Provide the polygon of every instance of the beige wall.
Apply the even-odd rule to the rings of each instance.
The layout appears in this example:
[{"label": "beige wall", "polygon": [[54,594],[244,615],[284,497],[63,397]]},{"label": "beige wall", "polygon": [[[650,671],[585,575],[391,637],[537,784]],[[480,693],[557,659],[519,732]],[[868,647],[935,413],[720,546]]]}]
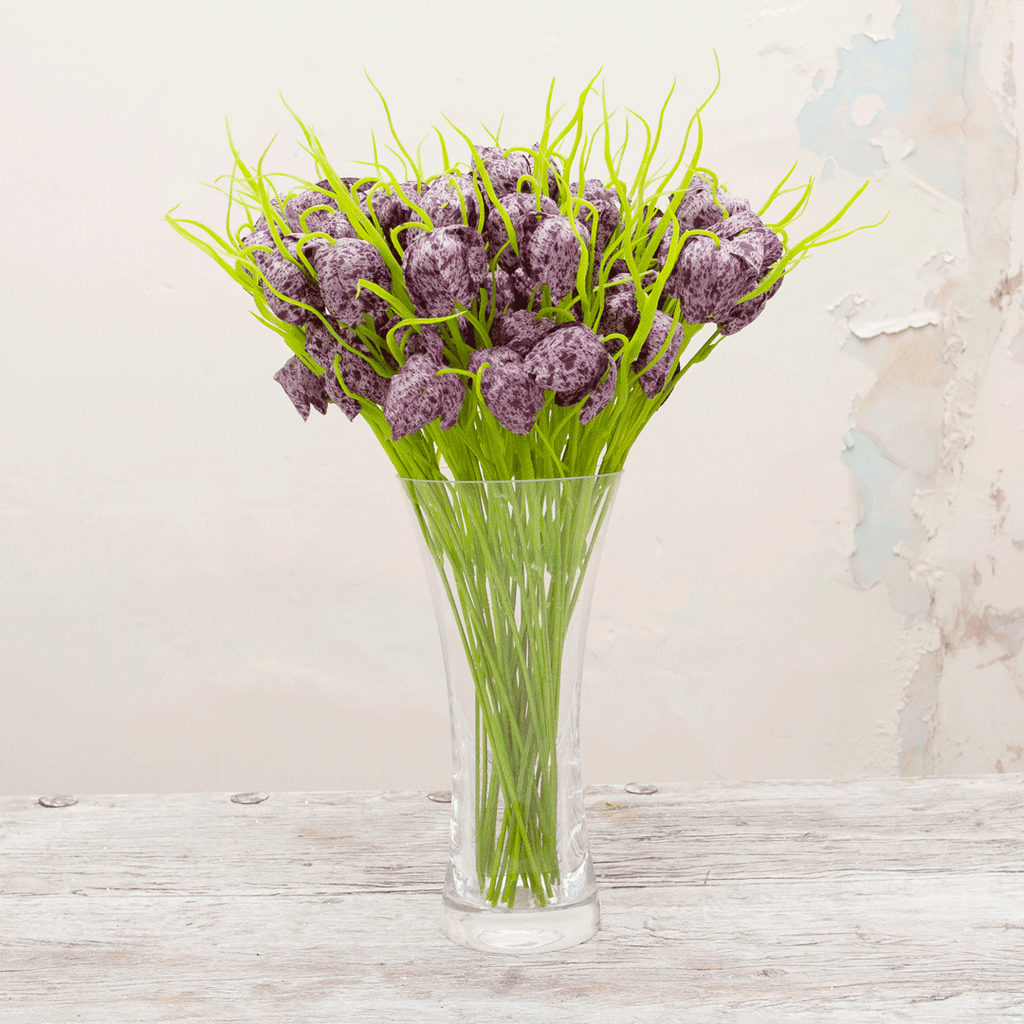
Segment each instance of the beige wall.
[{"label": "beige wall", "polygon": [[584,768],[587,781],[972,773],[1024,768],[1024,349],[1020,290],[1024,212],[1014,83],[1024,79],[1021,13],[1012,0],[803,1],[723,0],[674,5],[529,4],[516,16],[493,4],[425,3],[249,5],[183,2],[177,5],[53,4],[6,15],[0,147],[0,793],[270,789],[445,788],[449,766],[443,668],[422,567],[392,470],[364,424],[333,415],[302,424],[271,378],[288,353],[248,315],[244,294],[161,221],[171,205],[202,220],[221,217],[221,201],[198,183],[229,169],[223,115],[244,152],[255,156],[276,132],[275,167],[310,173],[278,93],[315,125],[337,163],[369,156],[369,132],[387,127],[361,66],[384,88],[399,128],[415,140],[445,113],[467,127],[505,115],[502,140],[532,144],[552,74],[567,100],[603,64],[610,104],[654,115],[676,74],[674,137],[713,80],[716,46],[724,84],[708,111],[706,162],[756,205],[795,158],[818,179],[810,227],[872,178],[852,222],[888,221],[814,256],[791,277],[763,317],[690,375],[633,449],[600,567],[584,681]]}]

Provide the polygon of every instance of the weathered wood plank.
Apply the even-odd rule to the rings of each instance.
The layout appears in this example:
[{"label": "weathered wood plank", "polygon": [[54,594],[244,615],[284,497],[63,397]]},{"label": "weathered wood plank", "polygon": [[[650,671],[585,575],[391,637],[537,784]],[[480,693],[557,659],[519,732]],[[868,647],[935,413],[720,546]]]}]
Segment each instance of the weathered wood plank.
[{"label": "weathered wood plank", "polygon": [[0,798],[0,1022],[22,1024],[56,1021],[345,1021],[632,1022],[919,1021],[1024,1022],[1024,776],[979,779],[665,786],[655,796],[627,796],[619,786],[588,790],[588,814],[602,892],[603,928],[595,940],[565,953],[512,960],[465,951],[446,941],[437,925],[449,809],[418,794],[276,794],[263,804],[239,807],[224,795],[83,797],[75,807],[45,810],[27,798]]},{"label": "weathered wood plank", "polygon": [[[510,960],[463,951],[444,939],[437,924],[438,898],[431,894],[354,894],[342,897],[23,896],[4,898],[0,1019],[12,1024],[58,1020],[260,1020],[519,1021],[549,1024],[556,1006],[559,1020],[757,1020],[813,1018],[813,1011],[843,1012],[843,1020],[872,1020],[900,1009],[909,1020],[1021,1021],[1024,968],[1024,904],[1021,886],[1007,876],[975,874],[937,891],[932,876],[903,878],[866,872],[838,883],[711,881],[705,886],[607,890],[603,896],[603,931],[590,943],[554,957]],[[966,1013],[985,1007],[984,1017]]]},{"label": "weathered wood plank", "polygon": [[[418,793],[297,794],[274,794],[264,803],[248,806],[231,803],[228,794],[145,795],[82,797],[74,807],[48,810],[29,797],[0,797],[0,892],[39,893],[102,890],[180,894],[286,892],[311,895],[371,890],[437,889],[444,874],[449,808]],[[782,782],[737,785],[703,784],[661,786],[653,796],[633,796],[612,785],[587,790],[587,814],[595,860],[603,886],[702,882],[709,869],[714,877],[782,877],[840,873],[864,865],[898,872],[1024,870],[1020,844],[1024,819],[1024,775],[1008,775],[969,779],[869,780],[842,783]]]}]

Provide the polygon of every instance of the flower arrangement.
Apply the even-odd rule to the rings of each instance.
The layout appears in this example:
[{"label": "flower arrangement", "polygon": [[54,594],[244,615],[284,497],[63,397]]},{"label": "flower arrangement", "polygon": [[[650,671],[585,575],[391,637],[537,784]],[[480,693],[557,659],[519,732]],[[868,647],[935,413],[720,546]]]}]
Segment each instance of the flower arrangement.
[{"label": "flower arrangement", "polygon": [[[251,169],[233,146],[226,232],[167,214],[172,227],[215,259],[253,297],[259,319],[283,338],[294,354],[275,376],[303,418],[334,404],[352,419],[362,414],[403,478],[475,480],[552,478],[619,471],[635,438],[689,369],[757,317],[793,268],[815,248],[844,235],[831,232],[863,188],[827,224],[798,241],[789,239],[790,225],[805,209],[814,183],[787,189],[794,165],[759,210],[723,189],[715,172],[701,165],[703,104],[690,119],[680,151],[667,169],[654,170],[671,91],[654,127],[640,117],[646,136],[638,170],[629,184],[620,175],[629,139],[629,119],[621,145],[612,140],[612,118],[602,93],[603,118],[596,131],[585,131],[584,111],[595,75],[563,127],[551,109],[553,83],[538,144],[531,147],[478,146],[453,125],[470,150],[466,163],[451,162],[447,140],[436,128],[444,168],[430,175],[398,137],[385,103],[403,179],[380,161],[375,140],[371,174],[356,179],[336,173],[313,130],[296,116],[317,172],[316,182],[264,172],[262,159]],[[586,176],[597,148],[604,156],[605,178]],[[768,213],[783,196],[796,192],[795,202],[775,216]]]},{"label": "flower arrangement", "polygon": [[[469,807],[469,823],[452,829],[475,837],[471,864],[453,854],[452,906],[522,907],[577,900],[583,890],[563,888],[565,877],[584,878],[576,826],[560,841],[559,803],[583,803],[576,759],[560,760],[560,745],[579,725],[563,722],[563,677],[569,636],[581,651],[583,633],[571,631],[617,479],[633,442],[689,370],[761,314],[787,274],[817,247],[844,236],[834,229],[863,188],[827,224],[796,241],[790,227],[806,208],[813,183],[789,187],[795,164],[756,212],[701,164],[703,103],[690,119],[678,154],[655,169],[671,91],[654,126],[641,118],[644,148],[631,181],[622,177],[630,127],[617,143],[603,92],[601,122],[589,132],[583,116],[595,75],[562,125],[552,108],[553,84],[537,144],[531,146],[475,145],[453,124],[469,151],[465,162],[452,162],[444,134],[435,128],[443,167],[430,174],[399,139],[385,102],[401,176],[380,160],[376,140],[369,175],[339,176],[311,127],[296,117],[317,173],[314,181],[264,172],[264,156],[251,168],[234,148],[225,233],[167,214],[172,227],[215,259],[253,298],[259,320],[282,337],[293,353],[275,377],[304,419],[335,405],[351,419],[365,418],[402,478],[436,576],[439,621],[451,611],[471,680],[471,769],[454,741],[453,807]],[[596,150],[603,155],[604,177],[587,176]]]}]

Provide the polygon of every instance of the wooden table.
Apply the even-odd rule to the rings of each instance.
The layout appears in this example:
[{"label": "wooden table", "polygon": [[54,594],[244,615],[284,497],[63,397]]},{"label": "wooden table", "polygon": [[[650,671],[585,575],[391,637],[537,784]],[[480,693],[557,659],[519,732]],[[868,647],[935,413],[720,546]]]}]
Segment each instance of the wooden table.
[{"label": "wooden table", "polygon": [[32,797],[0,797],[0,1020],[5,1024],[54,1024],[65,1021],[431,1022],[489,1024],[708,1022],[1024,1022],[1024,775],[964,779],[661,785],[654,795],[633,795],[614,785],[588,789],[588,818],[602,901],[602,932],[569,952],[518,958],[475,953],[450,944],[438,929],[449,807],[420,793],[272,794],[260,804],[236,804],[225,794],[80,797],[72,807],[43,807]]}]

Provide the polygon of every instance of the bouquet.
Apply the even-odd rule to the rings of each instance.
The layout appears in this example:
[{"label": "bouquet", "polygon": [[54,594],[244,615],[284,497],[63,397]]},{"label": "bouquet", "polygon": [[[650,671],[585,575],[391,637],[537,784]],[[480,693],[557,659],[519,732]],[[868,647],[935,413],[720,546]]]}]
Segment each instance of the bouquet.
[{"label": "bouquet", "polygon": [[222,188],[228,199],[226,231],[167,215],[176,230],[207,253],[251,295],[259,319],[282,338],[293,353],[275,377],[302,417],[335,405],[350,419],[365,418],[405,483],[436,576],[439,620],[450,610],[472,681],[467,765],[457,742],[453,804],[468,805],[474,844],[469,863],[454,859],[454,899],[474,892],[493,907],[557,903],[564,875],[581,870],[560,847],[558,804],[574,765],[560,767],[562,695],[567,642],[618,473],[639,433],[688,372],[726,339],[756,320],[792,270],[817,247],[844,236],[835,227],[862,189],[826,224],[797,241],[790,228],[807,206],[813,182],[791,187],[795,164],[756,211],[701,163],[703,103],[690,118],[675,156],[654,165],[668,128],[669,94],[654,124],[638,117],[642,148],[633,174],[623,172],[631,134],[616,135],[602,89],[600,122],[589,131],[584,116],[596,75],[562,123],[552,110],[553,82],[536,144],[504,146],[497,132],[482,146],[452,123],[466,150],[454,161],[445,134],[435,128],[441,167],[429,170],[400,140],[385,102],[399,172],[383,162],[375,140],[365,176],[343,176],[334,169],[313,129],[296,116],[316,172],[310,180],[266,172],[263,156],[251,167],[231,144],[235,165]]},{"label": "bouquet", "polygon": [[[275,376],[303,418],[334,404],[351,420],[362,414],[403,478],[473,480],[536,479],[618,472],[639,432],[691,368],[760,315],[791,270],[815,248],[844,236],[831,231],[866,185],[824,226],[795,242],[788,230],[807,205],[813,183],[787,188],[794,166],[755,213],[747,200],[728,193],[713,170],[701,166],[703,103],[689,121],[679,152],[666,168],[655,169],[671,91],[654,126],[638,117],[646,135],[637,170],[629,183],[621,175],[630,132],[617,144],[603,92],[603,118],[594,132],[585,131],[584,109],[595,84],[590,81],[563,127],[551,109],[553,81],[538,143],[527,146],[476,145],[455,125],[469,156],[453,163],[444,134],[436,128],[443,168],[430,174],[399,139],[388,111],[402,177],[381,161],[375,139],[371,175],[344,178],[334,170],[313,129],[297,118],[318,180],[265,173],[262,160],[249,167],[231,144],[235,164],[225,189],[228,206],[226,232],[168,214],[171,226],[217,261],[253,298],[259,320],[282,337],[293,354]],[[604,158],[604,177],[588,177],[596,148]],[[795,192],[790,206],[770,214],[782,198]]]}]

